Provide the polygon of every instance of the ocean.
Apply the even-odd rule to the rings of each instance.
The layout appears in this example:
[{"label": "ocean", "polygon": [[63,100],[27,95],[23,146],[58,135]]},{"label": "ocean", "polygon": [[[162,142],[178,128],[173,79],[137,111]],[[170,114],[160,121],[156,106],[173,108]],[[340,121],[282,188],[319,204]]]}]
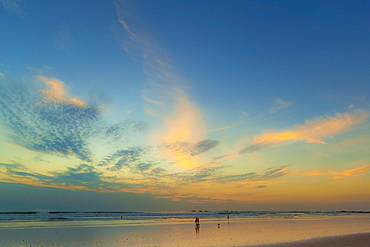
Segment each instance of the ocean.
[{"label": "ocean", "polygon": [[104,220],[104,221],[111,220],[142,221],[153,220],[163,221],[172,219],[185,220],[193,219],[198,216],[202,219],[226,219],[227,217],[235,219],[236,218],[250,219],[277,218],[304,218],[336,216],[369,214],[370,212],[364,211],[197,211],[193,210],[188,212],[180,211],[182,212],[105,212],[103,211],[95,212],[47,211],[7,212],[0,212],[0,223],[11,222],[34,222],[57,221],[89,221],[93,220],[97,221]]}]

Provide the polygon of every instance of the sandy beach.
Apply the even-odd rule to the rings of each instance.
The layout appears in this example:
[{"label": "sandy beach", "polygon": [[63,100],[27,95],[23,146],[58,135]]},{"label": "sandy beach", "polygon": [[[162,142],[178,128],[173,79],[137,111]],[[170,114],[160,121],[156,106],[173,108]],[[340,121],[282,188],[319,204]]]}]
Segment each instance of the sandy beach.
[{"label": "sandy beach", "polygon": [[266,245],[258,246],[261,247],[316,247],[327,247],[331,246],[340,247],[349,247],[347,246],[356,247],[363,247],[370,246],[370,233],[362,233],[364,234],[359,234],[345,235],[335,236],[320,238],[311,239],[303,241],[297,241],[286,243],[282,243]]},{"label": "sandy beach", "polygon": [[200,226],[199,231],[195,229],[194,221],[190,219],[141,222],[131,222],[116,220],[107,221],[71,222],[0,223],[0,246],[122,246],[255,246],[268,246],[272,247],[281,246],[370,246],[370,216],[360,216],[339,216],[299,219],[230,219],[229,223],[226,219],[214,219],[200,220]]}]

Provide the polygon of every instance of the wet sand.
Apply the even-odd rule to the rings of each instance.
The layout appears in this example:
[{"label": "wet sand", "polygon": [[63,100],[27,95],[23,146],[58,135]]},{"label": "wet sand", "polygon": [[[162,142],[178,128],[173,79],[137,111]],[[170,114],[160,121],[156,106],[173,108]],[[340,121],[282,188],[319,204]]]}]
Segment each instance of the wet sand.
[{"label": "wet sand", "polygon": [[128,222],[123,220],[72,222],[45,222],[23,223],[0,223],[0,246],[92,246],[216,246],[267,246],[271,247],[282,246],[370,246],[370,216],[331,216],[302,219],[287,219],[281,218],[273,219],[230,219],[230,225],[226,219],[212,219],[206,220],[200,219],[200,228],[197,232],[193,219],[181,220],[170,220],[146,222],[142,221]]},{"label": "wet sand", "polygon": [[309,240],[275,244],[264,245],[258,247],[334,247],[332,246],[339,247],[366,247],[370,246],[370,233],[364,233],[362,234],[344,235],[321,238],[309,239]]}]

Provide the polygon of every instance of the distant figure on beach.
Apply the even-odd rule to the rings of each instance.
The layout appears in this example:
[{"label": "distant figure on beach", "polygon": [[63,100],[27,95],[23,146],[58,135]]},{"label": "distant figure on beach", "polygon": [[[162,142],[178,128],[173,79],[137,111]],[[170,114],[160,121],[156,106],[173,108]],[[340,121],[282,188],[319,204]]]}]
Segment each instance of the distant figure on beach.
[{"label": "distant figure on beach", "polygon": [[199,217],[195,217],[195,226],[196,234],[200,234],[199,233],[200,224]]},{"label": "distant figure on beach", "polygon": [[217,223],[218,227],[219,229],[220,227],[220,223]]},{"label": "distant figure on beach", "polygon": [[229,215],[227,216],[228,224],[230,224],[229,221]]},{"label": "distant figure on beach", "polygon": [[200,226],[200,224],[199,217],[195,217],[195,221],[196,227],[197,225]]},{"label": "distant figure on beach", "polygon": [[196,227],[198,227],[199,229],[200,225],[199,217],[195,217],[195,223]]}]

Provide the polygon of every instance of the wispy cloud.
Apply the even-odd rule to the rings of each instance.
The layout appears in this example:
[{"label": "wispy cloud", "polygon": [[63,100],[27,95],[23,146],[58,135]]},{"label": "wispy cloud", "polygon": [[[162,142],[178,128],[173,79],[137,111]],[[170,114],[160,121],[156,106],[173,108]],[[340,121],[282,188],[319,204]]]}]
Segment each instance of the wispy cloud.
[{"label": "wispy cloud", "polygon": [[314,176],[321,176],[325,174],[323,171],[317,169],[315,170],[302,171],[298,169],[292,173],[294,175],[305,176],[309,177]]},{"label": "wispy cloud", "polygon": [[[261,172],[251,172],[243,174],[227,175],[225,173],[227,166],[206,165],[198,167],[181,172],[169,174],[167,173],[161,175],[161,181],[167,181],[161,192],[157,194],[161,197],[171,198],[176,201],[193,202],[191,203],[210,201],[217,201],[220,203],[224,203],[228,201],[239,202],[245,200],[245,197],[251,195],[251,190],[268,187],[266,184],[271,184],[276,183],[278,179],[288,174],[287,166],[273,167],[267,169]],[[242,187],[246,189],[249,193],[239,193]]]},{"label": "wispy cloud", "polygon": [[360,177],[366,172],[370,171],[370,164],[365,164],[358,167],[341,171],[330,171],[330,174],[334,175],[334,179],[339,179],[352,177],[350,178],[356,178]]},{"label": "wispy cloud", "polygon": [[233,175],[222,175],[222,171],[226,166],[204,166],[202,167],[195,168],[190,171],[185,172],[172,175],[172,176],[188,182],[190,181],[194,183],[206,182],[224,183],[247,182],[259,182],[263,181],[272,180],[283,176],[288,174],[288,166],[272,167],[265,170],[261,173],[253,172],[241,174]]},{"label": "wispy cloud", "polygon": [[7,169],[25,169],[25,166],[21,164],[17,163],[8,164],[6,163],[0,163],[0,167],[3,167]]},{"label": "wispy cloud", "polygon": [[341,170],[334,170],[329,168],[325,168],[312,170],[307,170],[303,171],[299,169],[298,169],[291,173],[293,175],[309,177],[313,177],[317,176],[324,177],[328,177],[332,179],[336,179],[353,178],[360,178],[365,175],[366,172],[370,171],[370,164],[364,164],[354,168]]},{"label": "wispy cloud", "polygon": [[146,113],[160,119],[162,123],[153,129],[149,137],[153,145],[159,147],[158,155],[167,160],[171,160],[176,167],[188,169],[203,165],[196,156],[206,151],[215,146],[219,142],[205,140],[207,131],[202,112],[190,98],[186,89],[186,80],[178,73],[173,65],[174,63],[166,54],[165,50],[153,36],[153,30],[148,30],[142,25],[140,17],[134,8],[134,4],[126,1],[115,1],[118,18],[120,23],[125,32],[126,36],[122,41],[123,49],[134,58],[139,59],[142,64],[143,71],[149,80],[142,90],[142,97],[144,101],[144,109]]},{"label": "wispy cloud", "polygon": [[215,140],[204,140],[194,144],[186,142],[165,142],[160,145],[160,148],[170,151],[175,154],[187,156],[196,156],[209,150],[219,144],[219,141]]},{"label": "wispy cloud", "polygon": [[140,147],[133,147],[131,148],[122,150],[118,150],[114,153],[104,158],[98,165],[99,166],[107,167],[108,170],[113,171],[119,171],[123,169],[124,168],[130,168],[134,167],[142,162],[142,156],[148,152],[148,148]]},{"label": "wispy cloud", "polygon": [[307,120],[305,125],[299,125],[292,129],[282,131],[278,132],[270,130],[266,131],[261,135],[255,136],[252,144],[240,150],[240,154],[257,151],[266,147],[279,145],[299,141],[304,141],[308,143],[314,143],[327,144],[322,139],[336,135],[348,131],[352,127],[362,123],[368,118],[370,114],[364,111],[357,111],[353,113],[339,114],[334,117],[319,118],[312,121]]},{"label": "wispy cloud", "polygon": [[90,165],[82,164],[76,167],[67,167],[67,169],[63,171],[51,172],[54,176],[51,182],[60,185],[67,187],[74,187],[92,190],[101,191],[107,190],[108,191],[117,191],[122,188],[132,186],[119,182],[121,183],[115,182],[115,177],[105,177],[103,172],[99,171],[94,167]]},{"label": "wispy cloud", "polygon": [[232,128],[239,126],[245,122],[243,121],[239,121],[235,123],[227,126],[220,127],[213,129],[207,131],[210,132],[220,131]]},{"label": "wispy cloud", "polygon": [[201,166],[204,164],[198,160],[200,160],[199,156],[218,145],[220,141],[214,140],[203,140],[196,143],[184,142],[179,141],[169,142],[163,142],[157,146],[158,150],[157,154],[167,160],[171,160],[172,164],[179,168],[184,168],[189,169]]},{"label": "wispy cloud", "polygon": [[145,102],[144,107],[147,114],[155,116],[159,118],[163,121],[163,127],[156,129],[152,135],[154,140],[157,144],[163,142],[174,142],[178,141],[195,143],[204,139],[206,132],[206,128],[202,113],[198,108],[195,103],[190,100],[184,85],[184,78],[177,73],[175,68],[172,66],[173,62],[165,55],[165,50],[160,47],[154,38],[150,35],[150,31],[142,27],[138,28],[140,21],[140,17],[135,16],[135,11],[132,7],[132,3],[117,1],[115,3],[117,10],[118,19],[127,36],[122,42],[124,50],[135,57],[139,57],[143,65],[143,70],[148,78],[148,83],[142,91],[142,96]]},{"label": "wispy cloud", "polygon": [[239,155],[240,154],[252,153],[258,151],[262,149],[276,145],[275,143],[269,142],[262,142],[260,143],[252,144],[243,148],[239,151]]},{"label": "wispy cloud", "polygon": [[278,99],[275,100],[274,105],[270,110],[270,113],[275,113],[279,110],[287,108],[293,104],[293,102],[283,101],[283,100],[278,98]]},{"label": "wispy cloud", "polygon": [[178,199],[174,201],[179,201],[187,203],[196,204],[203,204],[201,205],[210,204],[221,204],[230,203],[234,203],[238,202],[236,200],[226,199],[217,199],[209,198],[191,197],[182,197],[180,198],[176,198]]},{"label": "wispy cloud", "polygon": [[0,116],[2,124],[8,129],[8,140],[13,143],[31,150],[46,153],[65,156],[72,155],[80,159],[88,162],[92,162],[94,158],[90,145],[93,138],[102,138],[100,139],[107,142],[126,137],[123,135],[118,135],[129,132],[141,132],[145,126],[139,121],[128,121],[124,123],[116,124],[109,124],[103,119],[102,108],[98,106],[90,106],[79,99],[70,97],[64,88],[64,83],[57,79],[51,79],[44,77],[37,77],[51,88],[44,90],[37,90],[25,82],[17,83],[5,80],[0,85]]},{"label": "wispy cloud", "polygon": [[9,13],[14,14],[18,17],[22,19],[26,16],[26,13],[22,5],[22,0],[1,0],[1,2],[5,10]]},{"label": "wispy cloud", "polygon": [[27,179],[25,183],[36,185],[72,189],[77,189],[99,191],[118,191],[123,188],[127,188],[132,187],[132,185],[119,182],[118,183],[116,177],[106,177],[102,171],[97,170],[94,166],[83,164],[73,167],[68,167],[64,170],[54,171],[47,174],[42,174],[30,171],[21,166],[0,163],[0,167],[5,166],[7,170],[7,175],[14,179]]},{"label": "wispy cloud", "polygon": [[258,185],[254,187],[257,189],[260,189],[268,187],[265,185]]},{"label": "wispy cloud", "polygon": [[225,176],[218,178],[218,182],[222,183],[237,182],[244,182],[242,181],[251,182],[258,182],[275,179],[283,176],[288,174],[287,166],[282,166],[280,167],[272,167],[267,169],[262,173],[259,174],[255,172],[248,173],[235,175]]},{"label": "wispy cloud", "polygon": [[216,178],[220,175],[218,174],[223,168],[224,170],[224,167],[218,166],[203,166],[201,167],[197,167],[192,169],[185,172],[173,174],[170,177],[182,180],[178,182],[186,184],[187,182],[198,183],[212,180],[216,180]]}]

